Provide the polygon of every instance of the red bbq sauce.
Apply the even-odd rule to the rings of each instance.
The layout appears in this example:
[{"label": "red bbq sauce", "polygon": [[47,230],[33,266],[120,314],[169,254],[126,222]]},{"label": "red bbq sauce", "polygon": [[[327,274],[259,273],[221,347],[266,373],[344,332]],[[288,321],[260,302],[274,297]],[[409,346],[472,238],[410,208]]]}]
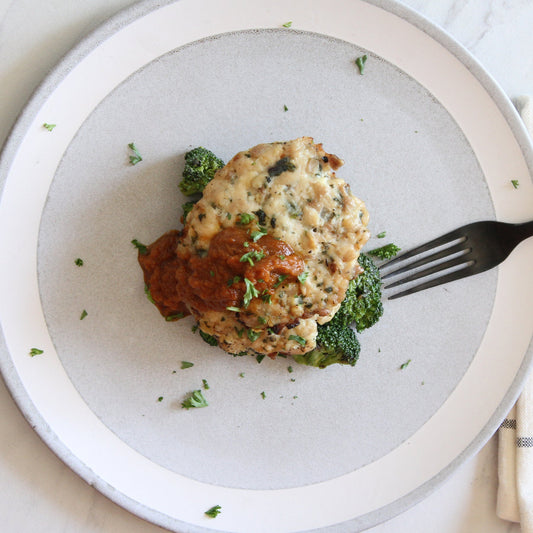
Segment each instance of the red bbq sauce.
[{"label": "red bbq sauce", "polygon": [[143,270],[145,283],[156,306],[165,317],[186,316],[189,308],[199,313],[211,310],[223,311],[229,308],[242,308],[245,303],[245,295],[251,282],[260,296],[273,295],[277,284],[282,280],[295,281],[304,270],[304,261],[287,243],[267,235],[262,236],[254,243],[250,231],[244,228],[231,227],[222,230],[214,236],[207,251],[193,254],[188,251],[178,253],[177,248],[181,233],[177,231],[169,231],[148,247],[146,255],[139,253],[139,262]]}]

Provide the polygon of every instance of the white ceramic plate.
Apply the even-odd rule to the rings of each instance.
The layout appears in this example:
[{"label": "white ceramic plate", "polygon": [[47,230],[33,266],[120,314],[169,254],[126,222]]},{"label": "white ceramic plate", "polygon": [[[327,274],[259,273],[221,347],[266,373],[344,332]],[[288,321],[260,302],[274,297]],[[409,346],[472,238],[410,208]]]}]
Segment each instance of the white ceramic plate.
[{"label": "white ceramic plate", "polygon": [[[387,238],[406,248],[467,222],[488,217],[517,222],[533,218],[532,149],[512,105],[473,59],[447,36],[405,8],[389,2],[283,0],[183,0],[175,3],[145,2],[119,15],[78,46],[53,72],[30,101],[4,149],[0,167],[3,191],[0,207],[2,372],[20,408],[49,446],[82,477],[125,508],[174,531],[291,532],[311,530],[353,532],[385,520],[422,498],[492,434],[516,397],[530,361],[533,326],[532,242],[523,243],[500,269],[386,304],[380,324],[361,335],[362,355],[356,368],[332,367],[322,371],[281,360],[258,363],[252,358],[233,358],[205,344],[190,331],[192,322],[165,323],[145,298],[131,238],[149,242],[179,224],[181,196],[177,187],[185,150],[204,144],[225,159],[257,143],[310,135],[347,161],[339,173],[369,206],[373,234],[386,230]],[[179,406],[185,395],[202,384],[207,379],[209,408],[186,411]],[[137,166],[128,165],[130,142],[135,142],[144,159]],[[355,57],[368,54],[364,75],[355,67]],[[216,520],[203,515],[214,504],[223,508]],[[40,356],[27,355],[32,347],[44,350]],[[194,362],[193,368],[181,370],[182,360]],[[510,179],[520,180],[520,190],[513,189]],[[43,123],[57,124],[51,132]]]}]

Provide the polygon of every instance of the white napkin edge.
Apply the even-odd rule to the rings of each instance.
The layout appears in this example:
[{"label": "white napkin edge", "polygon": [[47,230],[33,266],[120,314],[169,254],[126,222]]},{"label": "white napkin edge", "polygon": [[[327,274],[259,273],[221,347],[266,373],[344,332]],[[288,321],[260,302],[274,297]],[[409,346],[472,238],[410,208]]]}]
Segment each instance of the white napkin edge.
[{"label": "white napkin edge", "polygon": [[[533,438],[533,375],[527,379],[523,390],[515,405],[501,425],[498,431],[498,470],[497,515],[502,519],[514,522],[520,522],[523,533],[533,533]],[[529,134],[533,139],[533,98],[527,94],[514,99],[514,104],[520,114]]]}]

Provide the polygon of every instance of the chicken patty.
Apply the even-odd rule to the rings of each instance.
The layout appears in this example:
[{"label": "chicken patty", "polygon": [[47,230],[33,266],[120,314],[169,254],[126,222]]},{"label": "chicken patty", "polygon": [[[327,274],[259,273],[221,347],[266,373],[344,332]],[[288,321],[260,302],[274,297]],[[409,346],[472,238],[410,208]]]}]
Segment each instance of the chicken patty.
[{"label": "chicken patty", "polygon": [[309,137],[302,137],[291,141],[261,144],[234,156],[204,189],[203,195],[186,218],[184,227],[177,240],[176,253],[177,257],[176,282],[187,308],[196,319],[201,330],[217,339],[220,347],[231,353],[254,352],[268,355],[306,353],[314,348],[318,325],[330,321],[344,298],[349,281],[359,273],[358,252],[370,237],[367,229],[368,215],[364,203],[352,194],[346,182],[334,174],[343,163],[337,156],[327,153]]}]

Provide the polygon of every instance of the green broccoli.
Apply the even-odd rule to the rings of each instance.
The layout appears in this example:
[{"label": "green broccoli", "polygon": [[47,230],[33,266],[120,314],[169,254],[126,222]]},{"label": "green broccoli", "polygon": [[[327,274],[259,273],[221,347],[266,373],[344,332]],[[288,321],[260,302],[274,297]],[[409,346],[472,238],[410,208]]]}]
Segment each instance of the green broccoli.
[{"label": "green broccoli", "polygon": [[388,244],[383,246],[369,251],[367,253],[382,260],[390,259],[396,256],[401,249],[393,243]]},{"label": "green broccoli", "polygon": [[344,299],[338,311],[330,321],[323,325],[318,325],[318,331],[315,349],[303,355],[293,355],[294,360],[298,363],[323,368],[331,364],[339,363],[354,366],[358,358],[360,350],[360,345],[352,326],[359,332],[375,324],[382,315],[383,311],[381,300],[381,280],[379,271],[372,260],[366,254],[360,254],[359,263],[363,270],[355,279],[351,280]]},{"label": "green broccoli", "polygon": [[196,202],[194,201],[187,201],[189,202],[185,202],[182,206],[183,212],[182,218],[182,222],[185,223],[186,218],[189,213],[193,208]]},{"label": "green broccoli", "polygon": [[358,359],[360,350],[360,344],[353,329],[345,325],[335,317],[330,321],[323,325],[318,325],[317,346],[311,351],[304,354],[293,355],[293,358],[297,363],[322,368],[336,363],[341,364],[355,365]]},{"label": "green broccoli", "polygon": [[202,147],[198,147],[193,149],[185,154],[185,165],[183,173],[183,178],[179,184],[180,189],[185,195],[190,196],[195,194],[202,193],[208,182],[212,180],[217,170],[224,166],[224,162],[209,150]]},{"label": "green broccoli", "polygon": [[335,319],[345,326],[353,324],[358,332],[360,332],[372,326],[379,320],[383,313],[383,306],[381,300],[381,281],[380,272],[370,257],[362,253],[359,255],[359,263],[363,270],[355,279],[350,281],[345,297],[339,309],[335,315]]}]

